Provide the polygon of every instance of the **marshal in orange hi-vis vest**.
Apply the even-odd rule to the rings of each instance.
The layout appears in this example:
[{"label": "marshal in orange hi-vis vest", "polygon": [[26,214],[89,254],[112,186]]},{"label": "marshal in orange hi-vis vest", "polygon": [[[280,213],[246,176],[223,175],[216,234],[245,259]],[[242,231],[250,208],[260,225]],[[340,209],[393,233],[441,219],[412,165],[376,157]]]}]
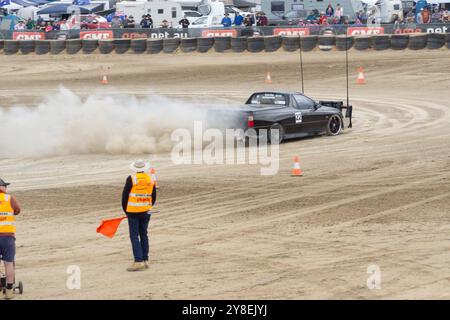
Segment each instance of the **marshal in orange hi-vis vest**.
[{"label": "marshal in orange hi-vis vest", "polygon": [[131,176],[133,185],[129,195],[126,212],[131,213],[141,213],[149,211],[152,207],[152,194],[154,186],[154,182],[153,182],[150,174],[146,173],[137,173]]},{"label": "marshal in orange hi-vis vest", "polygon": [[0,193],[0,233],[14,233],[16,232],[14,211],[11,205],[11,196],[7,194],[3,193]]}]

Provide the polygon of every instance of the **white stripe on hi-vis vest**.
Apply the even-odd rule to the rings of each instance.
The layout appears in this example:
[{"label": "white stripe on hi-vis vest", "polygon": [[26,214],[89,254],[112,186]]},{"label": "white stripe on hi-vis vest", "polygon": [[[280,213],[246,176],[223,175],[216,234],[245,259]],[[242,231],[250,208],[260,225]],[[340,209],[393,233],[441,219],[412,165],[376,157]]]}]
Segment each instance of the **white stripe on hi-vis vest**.
[{"label": "white stripe on hi-vis vest", "polygon": [[0,212],[0,216],[6,216],[4,215],[9,216],[14,216],[14,213],[10,212]]},{"label": "white stripe on hi-vis vest", "polygon": [[146,202],[141,203],[129,202],[130,207],[131,206],[138,207],[142,207],[151,205],[150,203]]},{"label": "white stripe on hi-vis vest", "polygon": [[0,222],[0,226],[4,226],[8,225],[13,226],[15,225],[15,223],[11,221],[2,221],[4,222]]},{"label": "white stripe on hi-vis vest", "polygon": [[6,194],[4,196],[5,201],[9,201],[10,199],[10,195]]},{"label": "white stripe on hi-vis vest", "polygon": [[149,194],[142,194],[130,193],[130,196],[133,197],[150,197],[153,195]]}]

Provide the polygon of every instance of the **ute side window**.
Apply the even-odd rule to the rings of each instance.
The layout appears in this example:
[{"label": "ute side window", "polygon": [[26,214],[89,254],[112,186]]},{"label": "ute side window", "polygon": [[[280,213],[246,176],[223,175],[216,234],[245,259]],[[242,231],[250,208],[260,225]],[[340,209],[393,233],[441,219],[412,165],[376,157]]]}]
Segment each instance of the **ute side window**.
[{"label": "ute side window", "polygon": [[313,109],[316,103],[311,99],[305,96],[298,94],[294,94],[293,96],[297,104],[297,108],[300,109]]}]

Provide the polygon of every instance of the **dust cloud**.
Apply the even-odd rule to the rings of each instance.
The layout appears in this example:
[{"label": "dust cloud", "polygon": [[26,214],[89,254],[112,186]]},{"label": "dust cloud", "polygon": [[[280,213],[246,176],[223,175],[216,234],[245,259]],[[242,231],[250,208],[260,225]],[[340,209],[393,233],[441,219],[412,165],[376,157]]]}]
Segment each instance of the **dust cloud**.
[{"label": "dust cloud", "polygon": [[141,98],[129,95],[123,95],[93,94],[83,98],[61,86],[56,93],[47,96],[36,106],[14,106],[10,108],[0,108],[0,120],[3,132],[3,137],[0,141],[0,157],[33,156],[101,153],[116,154],[127,154],[152,153],[168,151],[172,145],[170,138],[171,132],[178,128],[184,128],[191,129],[195,120],[203,120],[207,108],[202,107],[195,103],[172,99],[154,94]]}]

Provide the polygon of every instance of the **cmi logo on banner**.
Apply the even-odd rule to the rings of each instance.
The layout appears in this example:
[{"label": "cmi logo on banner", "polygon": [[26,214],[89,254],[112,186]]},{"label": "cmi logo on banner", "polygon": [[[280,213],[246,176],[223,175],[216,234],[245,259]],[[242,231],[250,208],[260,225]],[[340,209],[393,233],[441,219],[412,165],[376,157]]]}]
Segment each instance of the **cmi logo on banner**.
[{"label": "cmi logo on banner", "polygon": [[384,27],[349,27],[347,30],[347,35],[355,36],[356,35],[377,35],[384,34]]},{"label": "cmi logo on banner", "polygon": [[275,28],[273,32],[274,35],[285,36],[301,36],[308,35],[311,33],[310,32],[309,28]]},{"label": "cmi logo on banner", "polygon": [[45,38],[45,33],[43,32],[15,32],[17,31],[13,32],[13,40],[44,40]]},{"label": "cmi logo on banner", "polygon": [[108,30],[100,31],[96,30],[94,31],[81,31],[80,34],[80,38],[82,39],[86,39],[101,40],[112,39],[113,37],[113,32],[112,30]]},{"label": "cmi logo on banner", "polygon": [[203,30],[202,33],[202,37],[237,37],[237,30],[231,29],[225,29],[223,30]]}]

